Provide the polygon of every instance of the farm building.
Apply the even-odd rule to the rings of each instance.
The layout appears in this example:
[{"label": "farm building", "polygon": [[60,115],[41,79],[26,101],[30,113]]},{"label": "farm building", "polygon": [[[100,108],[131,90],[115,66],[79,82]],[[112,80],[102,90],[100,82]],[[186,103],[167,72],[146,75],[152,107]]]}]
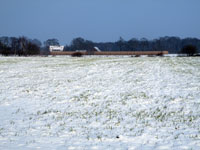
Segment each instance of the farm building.
[{"label": "farm building", "polygon": [[167,55],[168,53],[168,51],[101,51],[98,47],[94,47],[89,50],[83,50],[69,51],[57,50],[57,49],[49,52],[51,52],[51,55],[71,55],[75,53],[76,52],[78,52],[82,54],[83,55],[129,55],[138,56],[142,55],[155,56],[160,56]]},{"label": "farm building", "polygon": [[50,52],[57,51],[63,51],[64,50],[64,46],[49,46],[49,48]]},{"label": "farm building", "polygon": [[97,52],[101,52],[101,50],[97,47],[93,47],[92,49],[88,50],[87,49],[87,54],[90,55],[94,55],[96,51]]},{"label": "farm building", "polygon": [[84,53],[88,55],[94,55],[95,52],[101,52],[101,51],[98,47],[94,47],[88,50],[76,50],[76,52],[79,52]]}]

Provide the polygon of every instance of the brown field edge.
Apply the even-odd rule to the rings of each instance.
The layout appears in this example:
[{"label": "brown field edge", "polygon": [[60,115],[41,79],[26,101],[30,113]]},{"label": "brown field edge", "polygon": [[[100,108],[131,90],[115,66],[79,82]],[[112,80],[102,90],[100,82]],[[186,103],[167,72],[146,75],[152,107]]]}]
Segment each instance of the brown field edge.
[{"label": "brown field edge", "polygon": [[[88,54],[88,52],[78,52],[81,53],[83,55],[161,55],[168,54],[168,51],[104,51],[100,52],[95,52]],[[53,51],[55,52],[50,52],[51,55],[71,55],[77,52],[74,51],[61,51],[63,52],[59,51],[59,52],[57,51]]]}]

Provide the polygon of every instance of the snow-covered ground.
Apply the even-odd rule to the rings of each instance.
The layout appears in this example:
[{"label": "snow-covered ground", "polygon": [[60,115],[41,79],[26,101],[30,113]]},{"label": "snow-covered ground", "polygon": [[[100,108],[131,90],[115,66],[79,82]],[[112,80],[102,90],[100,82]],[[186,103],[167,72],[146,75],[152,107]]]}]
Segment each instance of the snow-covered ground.
[{"label": "snow-covered ground", "polygon": [[34,150],[38,149],[45,150],[87,149],[100,150],[106,149],[133,150],[163,150],[167,149],[182,150],[200,150],[200,58],[172,57],[139,57],[135,58],[127,57],[111,57],[85,57],[81,58],[61,57],[0,57],[0,150]]}]

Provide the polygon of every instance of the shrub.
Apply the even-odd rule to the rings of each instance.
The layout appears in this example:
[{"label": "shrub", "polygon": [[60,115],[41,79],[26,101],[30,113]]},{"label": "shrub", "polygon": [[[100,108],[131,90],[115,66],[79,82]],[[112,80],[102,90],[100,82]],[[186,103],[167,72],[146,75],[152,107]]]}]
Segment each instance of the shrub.
[{"label": "shrub", "polygon": [[135,55],[135,57],[140,57],[140,55]]},{"label": "shrub", "polygon": [[162,51],[161,53],[160,53],[156,55],[162,57],[163,55]]},{"label": "shrub", "polygon": [[74,57],[82,57],[82,53],[80,52],[74,52],[74,54],[73,52],[71,56]]}]

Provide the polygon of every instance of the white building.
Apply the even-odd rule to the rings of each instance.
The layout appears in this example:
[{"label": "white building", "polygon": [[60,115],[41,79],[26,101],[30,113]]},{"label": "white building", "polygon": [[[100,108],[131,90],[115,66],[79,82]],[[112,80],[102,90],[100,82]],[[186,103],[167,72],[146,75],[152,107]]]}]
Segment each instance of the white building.
[{"label": "white building", "polygon": [[64,50],[64,46],[49,46],[49,48],[50,52],[55,51],[63,51]]},{"label": "white building", "polygon": [[94,48],[97,52],[101,52],[101,51],[98,47],[94,47]]}]

